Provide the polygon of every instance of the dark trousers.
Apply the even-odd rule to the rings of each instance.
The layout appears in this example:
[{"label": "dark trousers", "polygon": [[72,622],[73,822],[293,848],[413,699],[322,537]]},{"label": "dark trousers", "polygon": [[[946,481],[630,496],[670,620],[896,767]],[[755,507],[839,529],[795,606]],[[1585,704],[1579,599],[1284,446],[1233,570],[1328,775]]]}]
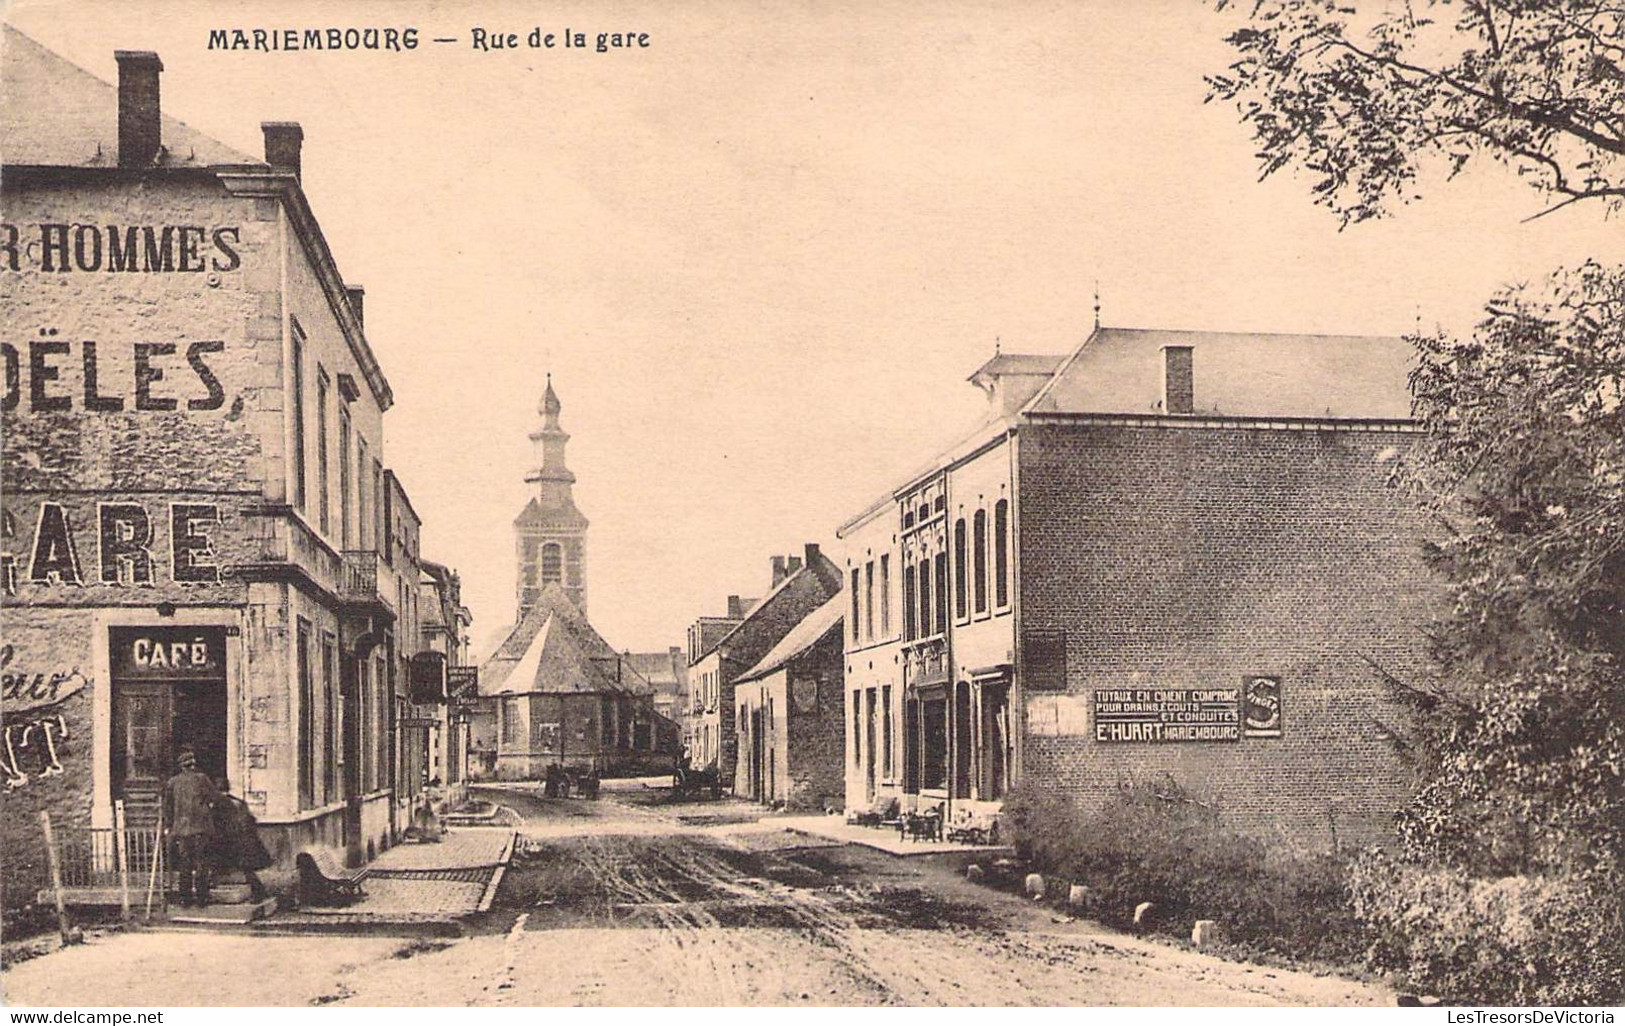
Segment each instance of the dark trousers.
[{"label": "dark trousers", "polygon": [[211,885],[210,859],[211,855],[211,840],[206,834],[175,837],[176,867],[179,874],[179,885],[182,904],[189,904],[195,899],[200,906],[208,903]]}]

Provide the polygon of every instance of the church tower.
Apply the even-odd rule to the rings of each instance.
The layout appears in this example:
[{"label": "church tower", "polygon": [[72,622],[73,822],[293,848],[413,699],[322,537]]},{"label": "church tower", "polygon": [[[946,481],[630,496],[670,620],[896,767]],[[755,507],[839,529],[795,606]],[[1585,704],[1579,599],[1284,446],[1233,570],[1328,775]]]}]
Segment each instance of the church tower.
[{"label": "church tower", "polygon": [[561,404],[548,376],[546,390],[538,408],[543,423],[529,435],[536,448],[536,466],[526,475],[526,481],[534,486],[534,494],[515,521],[518,564],[518,616],[521,620],[535,605],[542,591],[550,584],[558,583],[573,604],[586,613],[585,536],[589,521],[574,504],[572,492],[575,476],[566,466],[565,451],[570,435],[561,428],[559,419]]}]

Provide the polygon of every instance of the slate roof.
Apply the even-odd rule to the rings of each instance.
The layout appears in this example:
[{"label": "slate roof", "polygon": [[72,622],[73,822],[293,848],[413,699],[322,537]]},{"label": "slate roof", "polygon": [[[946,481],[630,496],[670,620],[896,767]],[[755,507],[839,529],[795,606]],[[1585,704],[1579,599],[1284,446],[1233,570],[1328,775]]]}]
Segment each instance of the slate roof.
[{"label": "slate roof", "polygon": [[515,519],[514,523],[530,526],[542,526],[572,529],[585,529],[590,523],[583,513],[577,508],[573,500],[568,500],[564,506],[555,508],[544,508],[536,498],[532,497]]},{"label": "slate roof", "polygon": [[1057,373],[1022,411],[1028,413],[1161,414],[1165,345],[1192,347],[1195,415],[1240,418],[1277,418],[1401,420],[1411,418],[1408,375],[1416,356],[1410,344],[1400,337],[1247,333],[1116,328],[1099,328],[1063,363]]},{"label": "slate roof", "polygon": [[813,647],[833,631],[838,632],[844,623],[843,609],[845,598],[844,593],[837,593],[794,626],[760,661],[735,680],[743,682],[761,678],[781,668]]},{"label": "slate roof", "polygon": [[[70,62],[8,24],[0,37],[0,156],[6,166],[117,167],[118,110],[117,87]],[[239,152],[168,115],[161,115],[161,149],[156,167],[267,166],[262,160]]]},{"label": "slate roof", "polygon": [[649,694],[653,689],[647,680],[603,639],[556,582],[543,590],[535,606],[520,620],[479,669],[481,695],[532,693],[610,693]]},{"label": "slate roof", "polygon": [[1019,374],[1032,375],[1051,375],[1065,359],[1065,354],[1001,354],[993,357],[975,371],[967,380],[974,381],[985,375]]}]

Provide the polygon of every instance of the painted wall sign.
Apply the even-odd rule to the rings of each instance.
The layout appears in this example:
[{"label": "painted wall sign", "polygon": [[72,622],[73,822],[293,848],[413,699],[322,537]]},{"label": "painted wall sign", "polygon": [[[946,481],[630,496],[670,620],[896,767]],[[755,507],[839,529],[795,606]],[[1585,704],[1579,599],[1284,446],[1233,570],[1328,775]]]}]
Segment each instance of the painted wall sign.
[{"label": "painted wall sign", "polygon": [[1094,695],[1095,740],[1106,743],[1151,743],[1197,741],[1238,741],[1241,736],[1241,689],[1135,688],[1095,690]]},{"label": "painted wall sign", "polygon": [[1282,703],[1282,686],[1280,677],[1264,675],[1250,675],[1242,678],[1243,700],[1243,732],[1246,737],[1274,738],[1283,736]]},{"label": "painted wall sign", "polygon": [[[9,412],[25,405],[32,412],[61,412],[78,408],[93,413],[121,413],[129,409],[152,412],[219,410],[226,405],[227,393],[211,361],[227,349],[224,340],[203,340],[186,343],[138,341],[124,343],[41,339],[22,344],[0,343],[0,357],[4,361],[5,387],[0,408]],[[79,378],[79,387],[68,384],[73,375]]]},{"label": "painted wall sign", "polygon": [[[63,503],[43,501],[37,511],[33,539],[22,559],[14,552],[0,552],[0,586],[7,595],[16,595],[20,584],[49,585],[151,585],[164,563],[155,554],[157,533],[165,524],[168,535],[168,577],[177,584],[218,583],[221,574],[213,535],[222,519],[219,507],[208,503],[172,502],[156,514],[140,502],[98,502],[95,528],[87,530],[75,523],[72,513]],[[92,555],[94,561],[86,566],[82,554]]]},{"label": "painted wall sign", "polygon": [[29,784],[30,779],[43,779],[63,774],[65,770],[60,760],[62,753],[58,743],[70,737],[66,719],[61,714],[31,718],[25,721],[5,724],[0,744],[0,775],[8,792]]},{"label": "painted wall sign", "polygon": [[221,627],[111,627],[110,664],[112,675],[119,680],[150,679],[184,679],[225,680],[225,629]]},{"label": "painted wall sign", "polygon": [[816,713],[818,706],[818,678],[798,678],[791,682],[791,695],[793,710],[797,713]]},{"label": "painted wall sign", "polygon": [[32,711],[56,705],[85,688],[90,680],[76,667],[44,671],[17,664],[17,654],[14,646],[8,643],[0,646],[0,711],[7,715]]},{"label": "painted wall sign", "polygon": [[241,233],[239,226],[165,225],[108,225],[48,222],[28,224],[0,223],[0,270],[16,272],[26,269],[57,273],[171,273],[232,272],[241,268],[239,249]]}]

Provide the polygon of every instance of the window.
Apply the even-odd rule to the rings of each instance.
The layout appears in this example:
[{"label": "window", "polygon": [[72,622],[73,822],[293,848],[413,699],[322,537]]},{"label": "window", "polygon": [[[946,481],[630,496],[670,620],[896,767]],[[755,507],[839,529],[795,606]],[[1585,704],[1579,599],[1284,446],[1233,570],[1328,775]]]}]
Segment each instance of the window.
[{"label": "window", "polygon": [[919,616],[919,631],[921,636],[928,636],[933,633],[932,602],[931,565],[930,556],[924,556],[918,566]]},{"label": "window", "polygon": [[299,695],[298,766],[298,788],[300,809],[307,809],[315,806],[316,698],[313,672],[311,624],[303,618],[297,620],[297,664]]},{"label": "window", "polygon": [[883,777],[888,780],[892,779],[894,774],[894,760],[893,756],[894,740],[893,735],[892,688],[889,684],[882,687],[883,744],[882,765]]},{"label": "window", "polygon": [[327,411],[330,386],[326,372],[318,364],[317,393],[317,440],[318,454],[317,463],[318,485],[318,523],[323,535],[330,533],[330,504],[328,462],[328,424]]},{"label": "window", "polygon": [[880,558],[880,633],[883,638],[890,636],[891,630],[890,579],[889,554],[883,554]]},{"label": "window", "polygon": [[937,592],[936,597],[936,633],[945,633],[947,628],[948,592],[948,555],[945,550],[935,555]]},{"label": "window", "polygon": [[875,571],[874,561],[870,560],[865,567],[864,617],[865,625],[865,638],[869,641],[873,641],[875,636],[874,597]]},{"label": "window", "polygon": [[506,746],[517,746],[523,743],[522,718],[520,708],[521,699],[517,697],[505,697],[502,702],[501,742]]},{"label": "window", "polygon": [[372,495],[375,508],[373,542],[376,549],[382,553],[386,551],[385,540],[387,535],[384,519],[386,504],[384,499],[382,462],[375,457],[372,463]]},{"label": "window", "polygon": [[966,524],[962,517],[956,520],[954,528],[953,539],[955,614],[956,618],[963,619],[968,615]]},{"label": "window", "polygon": [[368,460],[368,449],[364,438],[357,433],[357,482],[358,504],[357,533],[358,549],[367,550],[372,549],[369,509],[368,478],[367,474]]},{"label": "window", "polygon": [[941,789],[947,786],[947,700],[945,694],[937,697],[924,699],[921,703],[921,724],[923,749],[920,786],[924,789]]},{"label": "window", "polygon": [[541,581],[544,587],[549,583],[561,582],[563,565],[562,548],[558,543],[549,543],[542,546],[540,559]]},{"label": "window", "polygon": [[304,420],[305,410],[304,406],[303,333],[295,319],[291,329],[291,354],[290,399],[293,431],[291,499],[294,506],[303,512],[306,504],[306,429]]},{"label": "window", "polygon": [[335,678],[336,642],[332,634],[324,632],[322,650],[322,681],[324,700],[323,757],[323,804],[329,803],[339,797],[339,772],[341,761],[341,717],[337,682]]},{"label": "window", "polygon": [[976,613],[982,613],[987,611],[986,549],[987,545],[987,518],[985,510],[978,510],[974,516],[973,541],[973,584]]},{"label": "window", "polygon": [[1010,604],[1008,499],[1001,499],[995,504],[994,523],[994,546],[995,603],[1000,609]]},{"label": "window", "polygon": [[859,569],[855,567],[850,572],[850,625],[852,641],[856,644],[861,640],[861,632],[859,598]]},{"label": "window", "polygon": [[862,692],[854,689],[851,693],[852,723],[852,743],[850,747],[853,754],[853,760],[854,766],[862,766],[862,710],[859,698]]},{"label": "window", "polygon": [[920,769],[919,700],[906,697],[904,704],[903,729],[903,789],[905,793],[915,794],[920,790]]},{"label": "window", "polygon": [[347,410],[340,408],[339,456],[340,498],[340,527],[341,549],[352,549],[351,494],[352,490],[351,471],[351,449],[352,429],[351,420]]},{"label": "window", "polygon": [[916,636],[915,575],[915,568],[911,565],[905,567],[903,582],[903,596],[904,636],[905,640],[911,640]]}]

